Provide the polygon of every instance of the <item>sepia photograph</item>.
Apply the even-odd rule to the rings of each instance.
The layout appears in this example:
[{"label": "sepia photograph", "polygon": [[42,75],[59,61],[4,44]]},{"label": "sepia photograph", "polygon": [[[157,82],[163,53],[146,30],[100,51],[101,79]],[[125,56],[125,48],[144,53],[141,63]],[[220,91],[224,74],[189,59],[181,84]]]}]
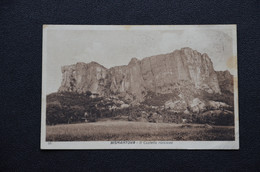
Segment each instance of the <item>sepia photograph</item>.
[{"label": "sepia photograph", "polygon": [[236,25],[120,25],[43,25],[43,43],[42,88],[41,149],[239,149],[238,93],[237,60],[237,44]]}]

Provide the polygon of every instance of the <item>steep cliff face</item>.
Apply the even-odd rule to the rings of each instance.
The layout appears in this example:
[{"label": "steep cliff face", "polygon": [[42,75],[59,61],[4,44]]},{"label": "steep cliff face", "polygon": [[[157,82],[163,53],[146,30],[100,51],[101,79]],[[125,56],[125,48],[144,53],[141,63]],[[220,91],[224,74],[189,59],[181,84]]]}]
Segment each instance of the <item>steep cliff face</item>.
[{"label": "steep cliff face", "polygon": [[162,94],[170,93],[179,87],[179,83],[186,81],[193,84],[195,88],[207,91],[209,93],[221,93],[219,85],[218,78],[223,79],[218,76],[214,69],[211,61],[207,54],[202,54],[189,48],[183,48],[180,50],[176,50],[172,53],[148,57],[141,60],[134,58],[130,61],[128,65],[114,67],[107,69],[101,65],[93,62],[87,64],[83,63],[62,67],[63,80],[60,88],[59,89],[60,92],[66,91],[83,93],[89,91],[103,95],[117,95],[134,100],[142,101],[144,97],[149,91]]},{"label": "steep cliff face", "polygon": [[101,65],[95,62],[92,62],[87,64],[83,63],[79,63],[72,65],[62,67],[61,71],[63,76],[62,79],[61,87],[59,88],[59,92],[62,92],[67,91],[72,92],[85,93],[86,91],[90,91],[94,93],[104,93],[105,79],[107,75],[107,69]]},{"label": "steep cliff face", "polygon": [[141,63],[142,75],[146,83],[146,87],[150,90],[159,93],[167,93],[172,92],[172,89],[175,89],[177,83],[181,81],[190,81],[195,84],[196,88],[205,90],[211,93],[220,93],[216,72],[214,71],[212,63],[210,59],[207,54],[202,54],[189,48],[184,48],[180,50],[175,50],[174,52],[167,54],[149,57],[142,60]]}]

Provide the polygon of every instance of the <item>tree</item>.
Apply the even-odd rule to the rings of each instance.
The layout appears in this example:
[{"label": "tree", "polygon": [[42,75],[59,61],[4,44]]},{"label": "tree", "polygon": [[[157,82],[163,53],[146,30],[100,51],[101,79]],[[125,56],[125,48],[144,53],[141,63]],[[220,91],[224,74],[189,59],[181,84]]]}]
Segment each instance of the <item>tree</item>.
[{"label": "tree", "polygon": [[60,105],[61,104],[54,103],[52,104],[48,104],[46,110],[46,121],[47,125],[54,125],[62,123],[65,123],[66,121],[65,115],[63,114],[62,109]]}]

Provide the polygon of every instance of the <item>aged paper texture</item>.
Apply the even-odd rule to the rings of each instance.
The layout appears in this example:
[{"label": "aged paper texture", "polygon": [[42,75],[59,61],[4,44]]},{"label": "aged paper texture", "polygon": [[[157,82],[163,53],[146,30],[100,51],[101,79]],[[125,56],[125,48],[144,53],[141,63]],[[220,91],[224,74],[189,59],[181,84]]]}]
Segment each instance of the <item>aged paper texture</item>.
[{"label": "aged paper texture", "polygon": [[238,110],[237,43],[236,32],[236,25],[147,25],[143,26],[97,25],[43,25],[42,102],[41,141],[41,149],[239,149]]}]

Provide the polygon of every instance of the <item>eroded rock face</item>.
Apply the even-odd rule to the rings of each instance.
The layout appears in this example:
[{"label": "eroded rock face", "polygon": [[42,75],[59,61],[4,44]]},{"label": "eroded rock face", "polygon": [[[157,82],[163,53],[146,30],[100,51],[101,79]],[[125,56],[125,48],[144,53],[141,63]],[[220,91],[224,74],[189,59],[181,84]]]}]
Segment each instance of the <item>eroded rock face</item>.
[{"label": "eroded rock face", "polygon": [[106,78],[107,74],[107,69],[101,65],[95,62],[92,62],[87,64],[83,63],[78,63],[74,65],[66,66],[62,67],[62,74],[63,74],[61,87],[59,88],[59,92],[69,91],[73,92],[84,93],[87,91],[91,91],[93,93],[97,93],[101,95],[103,95],[105,91]]},{"label": "eroded rock face", "polygon": [[165,102],[164,108],[167,109],[173,109],[177,112],[182,112],[186,110],[187,106],[187,103],[183,100],[181,99],[179,100],[174,101],[170,100]]},{"label": "eroded rock face", "polygon": [[209,101],[209,105],[210,109],[218,110],[219,109],[224,109],[232,107],[231,106],[225,103],[221,102],[213,101]]},{"label": "eroded rock face", "polygon": [[180,50],[176,50],[172,53],[148,57],[141,60],[134,58],[130,61],[128,65],[114,67],[107,69],[98,63],[92,62],[87,64],[83,63],[78,63],[74,65],[66,66],[62,67],[62,71],[63,77],[61,86],[59,89],[60,92],[65,91],[69,91],[81,93],[88,91],[102,95],[108,95],[106,96],[116,95],[127,98],[132,101],[142,101],[147,92],[150,91],[157,93],[165,94],[170,93],[179,86],[178,83],[184,81],[190,81],[198,89],[204,90],[210,93],[221,93],[218,81],[218,78],[223,79],[217,76],[211,61],[207,54],[202,54],[189,48],[183,48]]},{"label": "eroded rock face", "polygon": [[194,99],[190,102],[189,107],[190,111],[196,114],[197,112],[197,114],[203,112],[207,110],[206,107],[205,103],[201,100],[197,98]]},{"label": "eroded rock face", "polygon": [[226,70],[227,71],[220,71],[216,72],[217,74],[218,79],[220,88],[223,91],[228,91],[232,93],[234,93],[233,81],[233,77],[230,73],[230,72]]}]

